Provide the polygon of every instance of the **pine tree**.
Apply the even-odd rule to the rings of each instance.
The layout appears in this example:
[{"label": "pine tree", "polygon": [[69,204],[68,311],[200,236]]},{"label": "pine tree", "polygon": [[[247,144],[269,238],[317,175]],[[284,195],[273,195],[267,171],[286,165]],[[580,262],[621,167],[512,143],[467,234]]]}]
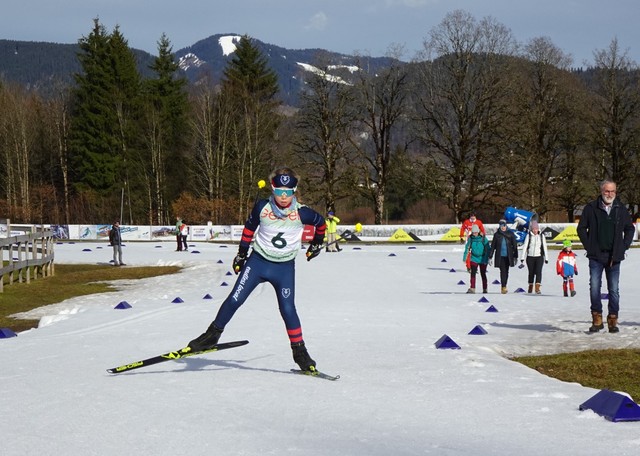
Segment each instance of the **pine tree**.
[{"label": "pine tree", "polygon": [[[90,35],[79,40],[81,51],[78,56],[83,72],[75,75],[77,85],[74,91],[70,147],[73,178],[76,190],[83,192],[95,193],[100,197],[97,213],[93,217],[112,217],[115,210],[116,201],[120,202],[121,191],[128,187],[128,164],[139,130],[137,120],[140,115],[140,76],[137,70],[135,57],[117,26],[111,35],[100,23],[98,19],[94,19],[94,27]],[[128,200],[137,200],[128,192]],[[130,210],[129,219],[134,218]]]},{"label": "pine tree", "polygon": [[179,74],[179,65],[175,61],[169,39],[163,34],[158,44],[158,56],[150,67],[155,74],[154,78],[144,81],[145,103],[144,125],[145,151],[141,156],[146,158],[142,164],[147,167],[148,184],[150,222],[169,223],[168,202],[175,200],[187,185],[190,168],[185,150],[189,135],[187,124],[188,101],[186,92],[187,80]]},{"label": "pine tree", "polygon": [[278,91],[277,74],[267,66],[267,60],[247,36],[243,36],[239,41],[233,57],[225,69],[222,84],[222,95],[229,101],[228,105],[230,122],[230,146],[236,172],[236,179],[229,191],[239,189],[238,223],[246,217],[248,207],[254,198],[255,189],[253,186],[259,179],[267,176],[275,143],[275,135],[280,122],[280,117],[276,110],[279,104],[275,97]]}]

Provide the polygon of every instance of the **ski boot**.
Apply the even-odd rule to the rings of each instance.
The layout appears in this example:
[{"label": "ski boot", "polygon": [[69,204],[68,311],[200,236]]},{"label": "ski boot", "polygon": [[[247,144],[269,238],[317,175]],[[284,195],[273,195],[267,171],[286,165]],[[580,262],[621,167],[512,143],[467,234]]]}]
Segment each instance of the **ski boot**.
[{"label": "ski boot", "polygon": [[293,355],[294,362],[299,366],[301,370],[314,372],[315,370],[316,362],[312,359],[308,353],[304,342],[291,343]]},{"label": "ski boot", "polygon": [[205,332],[195,339],[189,342],[188,347],[193,351],[200,351],[209,349],[215,346],[218,342],[223,331],[223,330],[218,328],[212,323]]}]

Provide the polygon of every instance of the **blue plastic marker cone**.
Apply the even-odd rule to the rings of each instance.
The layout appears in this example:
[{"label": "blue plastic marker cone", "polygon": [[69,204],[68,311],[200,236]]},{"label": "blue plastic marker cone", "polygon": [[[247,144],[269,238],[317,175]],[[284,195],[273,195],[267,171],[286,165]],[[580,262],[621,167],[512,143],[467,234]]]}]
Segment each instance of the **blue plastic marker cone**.
[{"label": "blue plastic marker cone", "polygon": [[608,293],[601,293],[601,299],[605,299],[608,300],[609,298],[609,297]]},{"label": "blue plastic marker cone", "polygon": [[206,294],[202,299],[213,299],[211,295],[210,294]]},{"label": "blue plastic marker cone", "polygon": [[0,328],[0,338],[4,338],[17,337],[17,334],[9,328]]},{"label": "blue plastic marker cone", "polygon": [[444,258],[440,261],[443,263],[447,262],[448,261]]},{"label": "blue plastic marker cone", "polygon": [[479,325],[477,325],[467,334],[472,335],[484,335],[488,334],[486,330],[481,326]]},{"label": "blue plastic marker cone", "polygon": [[91,252],[92,250],[88,248],[85,248],[81,251],[86,252]]},{"label": "blue plastic marker cone", "polygon": [[457,271],[453,268],[448,271],[454,273]]},{"label": "blue plastic marker cone", "polygon": [[496,308],[492,305],[488,307],[485,312],[498,312],[497,308]]},{"label": "blue plastic marker cone", "polygon": [[132,307],[129,303],[125,301],[122,301],[113,308],[115,309],[127,309],[132,308]]},{"label": "blue plastic marker cone", "polygon": [[500,281],[496,279],[496,280],[493,281],[492,284],[498,284],[498,286],[501,282]]},{"label": "blue plastic marker cone", "polygon": [[222,282],[220,286],[228,286],[228,284],[226,282]]},{"label": "blue plastic marker cone", "polygon": [[194,254],[200,254],[200,251],[196,250],[192,250],[191,253]]},{"label": "blue plastic marker cone", "polygon": [[461,280],[456,284],[461,285],[465,285],[465,282],[462,280]]},{"label": "blue plastic marker cone", "polygon": [[234,274],[230,271],[226,271],[228,272],[224,275],[228,276],[232,276]]},{"label": "blue plastic marker cone", "polygon": [[181,303],[185,302],[179,297],[176,297],[173,301],[172,299],[172,303]]},{"label": "blue plastic marker cone", "polygon": [[222,260],[218,260],[217,262],[218,264],[222,264],[224,262]]},{"label": "blue plastic marker cone", "polygon": [[391,257],[395,257],[397,255],[395,253],[391,253],[387,256]]},{"label": "blue plastic marker cone", "polygon": [[490,301],[485,297],[484,296],[480,298],[478,302],[484,303],[488,303]]},{"label": "blue plastic marker cone", "polygon": [[640,407],[628,397],[624,395],[604,389],[599,392],[591,398],[579,406],[579,410],[585,410],[589,409],[611,421],[615,422],[624,421],[640,421]]},{"label": "blue plastic marker cone", "polygon": [[461,347],[447,335],[445,334],[439,339],[435,343],[436,348],[439,349],[460,349]]},{"label": "blue plastic marker cone", "polygon": [[515,291],[515,293],[523,293],[526,291],[522,288],[517,288]]}]

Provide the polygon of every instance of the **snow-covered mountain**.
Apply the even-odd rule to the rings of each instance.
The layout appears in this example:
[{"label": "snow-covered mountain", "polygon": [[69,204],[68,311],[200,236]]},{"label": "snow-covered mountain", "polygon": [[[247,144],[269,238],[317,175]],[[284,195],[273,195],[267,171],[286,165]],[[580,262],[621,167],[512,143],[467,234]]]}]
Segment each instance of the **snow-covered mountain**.
[{"label": "snow-covered mountain", "polygon": [[[65,44],[4,40],[0,40],[0,75],[4,80],[22,84],[27,87],[47,91],[60,81],[73,84],[73,74],[81,70],[77,57],[79,49],[77,44]],[[358,56],[341,54],[322,49],[289,49],[266,43],[252,37],[256,45],[268,60],[268,64],[277,74],[281,89],[281,97],[285,103],[296,107],[300,93],[305,87],[305,81],[309,74],[324,72],[321,68],[327,67],[326,76],[347,83],[357,69]],[[241,35],[233,33],[213,35],[199,41],[188,47],[175,51],[176,59],[190,81],[194,83],[205,76],[212,78],[214,82],[219,81],[227,63],[232,57]],[[134,49],[141,74],[147,77],[151,75],[149,67],[155,57],[147,52]],[[388,65],[392,60],[384,57],[366,57],[366,62],[369,69],[375,71]]]},{"label": "snow-covered mountain", "polygon": [[[309,74],[324,74],[327,78],[348,84],[350,79],[358,69],[359,60],[366,59],[369,70],[375,71],[390,64],[392,59],[384,57],[361,57],[336,53],[321,49],[287,49],[252,38],[254,43],[268,60],[268,64],[277,74],[281,89],[281,96],[286,103],[296,105],[300,94],[305,88],[305,82]],[[193,83],[207,74],[217,82],[221,77],[228,60],[232,58],[236,45],[242,36],[235,34],[216,34],[175,52],[181,67]]]}]

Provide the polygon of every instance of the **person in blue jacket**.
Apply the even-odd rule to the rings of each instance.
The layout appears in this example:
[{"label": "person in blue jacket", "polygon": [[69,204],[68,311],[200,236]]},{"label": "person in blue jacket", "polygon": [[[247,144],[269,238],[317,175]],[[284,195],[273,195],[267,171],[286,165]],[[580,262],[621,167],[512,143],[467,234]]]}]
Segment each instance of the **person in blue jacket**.
[{"label": "person in blue jacket", "polygon": [[[219,309],[215,318],[206,331],[187,345],[191,350],[198,351],[210,348],[217,343],[224,329],[235,313],[259,284],[269,282],[276,292],[280,313],[284,322],[293,353],[293,358],[301,370],[316,371],[316,363],[309,355],[304,342],[300,320],[295,307],[295,260],[301,247],[301,238],[305,225],[315,226],[315,233],[306,253],[308,262],[319,255],[323,245],[326,226],[324,218],[311,208],[298,202],[296,195],[299,178],[295,172],[288,168],[281,168],[272,172],[269,179],[272,187],[272,194],[269,199],[257,200],[244,226],[237,254],[233,262],[233,270],[239,276],[232,290]],[[249,247],[253,239],[253,249],[249,256]]]},{"label": "person in blue jacket", "polygon": [[481,277],[483,293],[488,293],[487,268],[490,247],[489,242],[484,234],[480,231],[480,227],[474,224],[471,228],[471,233],[466,242],[463,257],[465,265],[469,259],[470,279],[470,287],[466,293],[475,293],[476,283],[476,276],[479,268]]}]

